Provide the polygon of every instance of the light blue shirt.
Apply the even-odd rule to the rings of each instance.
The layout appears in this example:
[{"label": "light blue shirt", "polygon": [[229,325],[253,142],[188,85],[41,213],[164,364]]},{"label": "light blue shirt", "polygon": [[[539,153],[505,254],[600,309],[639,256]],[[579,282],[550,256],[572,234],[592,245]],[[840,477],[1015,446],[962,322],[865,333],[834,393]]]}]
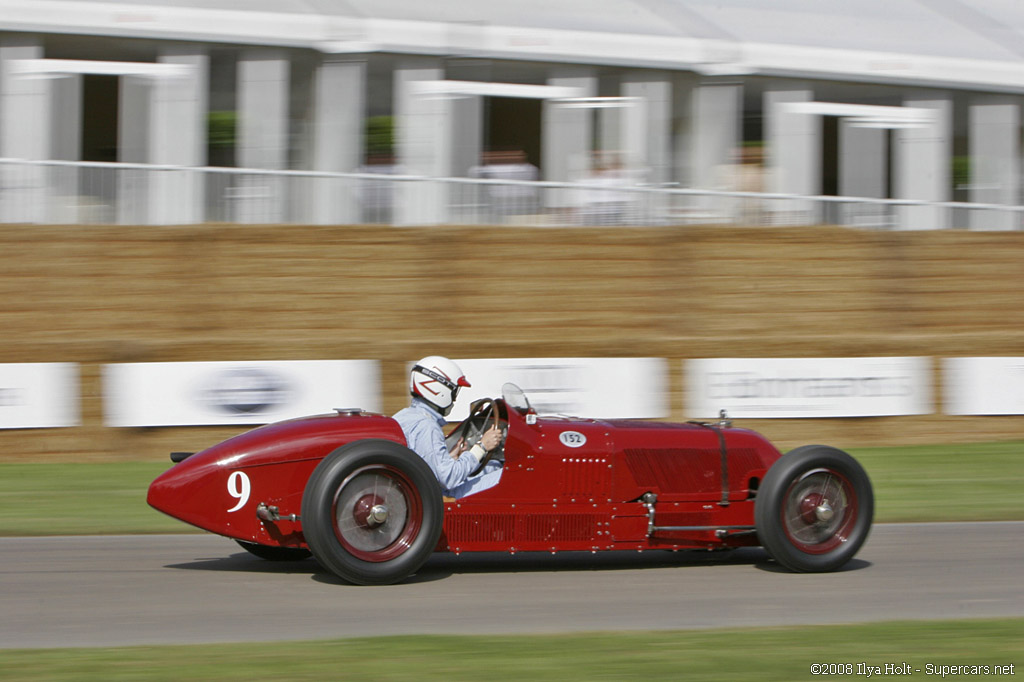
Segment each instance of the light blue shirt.
[{"label": "light blue shirt", "polygon": [[466,453],[458,459],[451,457],[445,443],[443,427],[447,422],[437,412],[424,401],[418,398],[414,398],[411,405],[395,414],[394,419],[399,423],[405,436],[408,447],[424,459],[437,478],[446,495],[450,495],[451,490],[466,480],[479,463],[476,458]]},{"label": "light blue shirt", "polygon": [[410,406],[396,413],[393,418],[398,422],[405,436],[408,447],[419,455],[433,471],[446,496],[459,498],[490,487],[497,483],[501,473],[500,463],[489,462],[482,473],[470,479],[470,475],[480,463],[472,452],[465,452],[457,460],[450,455],[446,445],[443,429],[447,422],[436,411],[420,398],[414,397]]}]

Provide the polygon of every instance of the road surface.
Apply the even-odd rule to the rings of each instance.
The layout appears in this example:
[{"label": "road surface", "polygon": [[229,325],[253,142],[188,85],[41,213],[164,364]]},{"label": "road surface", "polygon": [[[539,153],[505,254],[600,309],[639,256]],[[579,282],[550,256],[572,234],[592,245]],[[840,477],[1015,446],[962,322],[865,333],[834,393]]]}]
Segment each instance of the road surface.
[{"label": "road surface", "polygon": [[210,535],[0,538],[0,647],[108,646],[328,638],[407,634],[497,634],[823,624],[908,619],[1024,617],[1024,522],[877,525],[856,559],[840,572],[828,574],[791,574],[780,569],[759,549],[743,549],[727,555],[683,552],[530,554],[434,555],[417,575],[400,585],[375,587],[348,586],[312,561],[273,563],[252,557],[230,540]]}]

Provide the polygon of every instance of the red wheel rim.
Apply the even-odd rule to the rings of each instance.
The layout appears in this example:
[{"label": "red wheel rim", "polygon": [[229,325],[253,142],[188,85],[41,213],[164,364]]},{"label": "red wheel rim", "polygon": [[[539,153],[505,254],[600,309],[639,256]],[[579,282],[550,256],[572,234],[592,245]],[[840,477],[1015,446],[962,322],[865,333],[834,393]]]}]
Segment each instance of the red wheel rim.
[{"label": "red wheel rim", "polygon": [[399,556],[409,549],[421,530],[423,523],[423,505],[418,491],[406,474],[396,468],[384,465],[370,465],[356,470],[347,476],[338,487],[333,500],[331,514],[335,536],[346,551],[354,557],[369,562],[384,562]]},{"label": "red wheel rim", "polygon": [[857,497],[852,485],[844,475],[831,469],[816,469],[803,474],[791,483],[786,492],[780,509],[782,526],[789,541],[799,550],[809,554],[824,554],[847,542],[856,523],[858,512]]}]

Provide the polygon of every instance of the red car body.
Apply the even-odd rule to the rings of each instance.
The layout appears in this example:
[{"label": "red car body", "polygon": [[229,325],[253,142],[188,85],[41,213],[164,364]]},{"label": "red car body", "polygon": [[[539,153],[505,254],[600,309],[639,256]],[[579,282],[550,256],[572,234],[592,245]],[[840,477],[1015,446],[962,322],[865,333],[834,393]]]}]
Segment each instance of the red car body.
[{"label": "red car body", "polygon": [[[444,499],[441,522],[429,551],[486,552],[676,549],[712,549],[765,544],[774,557],[795,570],[832,570],[847,562],[866,537],[872,514],[871,486],[859,465],[805,463],[778,485],[773,509],[757,511],[758,499],[769,471],[785,457],[759,433],[726,423],[672,423],[537,416],[532,409],[513,408],[503,399],[490,404],[506,431],[503,471],[498,485],[459,500]],[[357,411],[340,412],[286,421],[250,430],[182,460],[151,483],[148,504],[189,524],[236,540],[265,558],[286,558],[307,549],[340,576],[357,583],[392,583],[415,571],[426,555],[392,573],[383,568],[405,553],[429,523],[439,491],[405,466],[421,467],[423,461],[406,448],[400,425],[389,417]],[[327,484],[312,480],[314,472],[353,448],[368,453]],[[783,545],[797,548],[796,564],[778,556],[763,539],[770,524]],[[389,502],[365,485],[346,496],[344,489],[353,479],[386,485],[396,491]],[[316,513],[326,527],[312,543],[302,527]],[[309,487],[324,485],[321,516],[312,505]],[[476,412],[457,429],[480,427],[487,416]],[[342,566],[336,570],[320,554],[340,552]],[[842,452],[813,445],[814,453],[849,457]],[[348,537],[341,525],[355,518],[354,535]],[[372,453],[398,453],[384,462]]]}]

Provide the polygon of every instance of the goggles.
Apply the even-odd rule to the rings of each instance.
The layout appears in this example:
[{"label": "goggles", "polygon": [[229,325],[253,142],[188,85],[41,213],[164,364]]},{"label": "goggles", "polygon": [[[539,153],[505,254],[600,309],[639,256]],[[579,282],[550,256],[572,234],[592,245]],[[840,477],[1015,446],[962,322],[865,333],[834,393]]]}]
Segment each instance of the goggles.
[{"label": "goggles", "polygon": [[459,377],[458,382],[454,382],[446,376],[429,368],[419,365],[417,365],[412,369],[436,381],[450,390],[453,403],[455,400],[461,387],[469,387],[470,385],[464,376]]}]

